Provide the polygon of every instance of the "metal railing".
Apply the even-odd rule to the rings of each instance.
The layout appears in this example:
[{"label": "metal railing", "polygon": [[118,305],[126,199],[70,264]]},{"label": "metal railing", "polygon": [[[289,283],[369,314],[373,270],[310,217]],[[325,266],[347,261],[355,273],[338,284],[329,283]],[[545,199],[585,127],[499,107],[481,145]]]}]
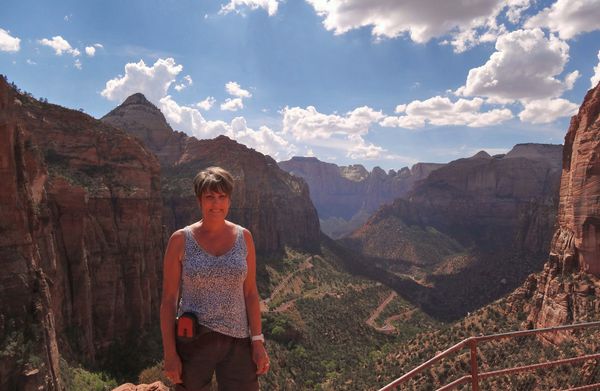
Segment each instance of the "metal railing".
[{"label": "metal railing", "polygon": [[[600,353],[592,354],[570,358],[510,368],[480,373],[477,358],[478,345],[480,342],[546,333],[568,330],[582,329],[600,326],[600,321],[590,322],[538,329],[527,330],[472,337],[466,339],[458,343],[439,354],[383,387],[378,391],[387,391],[396,389],[426,369],[430,367],[451,354],[466,348],[470,348],[470,374],[464,376],[452,382],[437,389],[437,391],[441,391],[450,390],[458,386],[465,384],[470,383],[472,391],[479,391],[480,380],[486,379],[498,376],[506,375],[562,365],[571,364],[594,359],[600,359]],[[600,383],[588,385],[570,389],[565,391],[596,390],[600,390]]]}]

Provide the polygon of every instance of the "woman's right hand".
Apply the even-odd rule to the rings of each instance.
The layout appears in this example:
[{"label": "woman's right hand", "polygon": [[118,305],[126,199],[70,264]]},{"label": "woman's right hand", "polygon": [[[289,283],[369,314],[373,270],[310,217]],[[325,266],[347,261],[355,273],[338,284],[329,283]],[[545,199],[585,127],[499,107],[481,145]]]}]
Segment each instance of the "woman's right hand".
[{"label": "woman's right hand", "polygon": [[182,373],[182,365],[180,357],[176,354],[169,357],[165,357],[164,362],[164,371],[167,378],[170,379],[173,384],[177,384],[182,383],[181,375]]}]

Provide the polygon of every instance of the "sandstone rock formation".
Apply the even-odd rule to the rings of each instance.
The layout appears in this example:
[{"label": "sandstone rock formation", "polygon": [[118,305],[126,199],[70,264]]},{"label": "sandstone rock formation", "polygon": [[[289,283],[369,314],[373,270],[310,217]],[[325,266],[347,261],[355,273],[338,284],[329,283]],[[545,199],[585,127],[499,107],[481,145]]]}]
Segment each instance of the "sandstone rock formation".
[{"label": "sandstone rock formation", "polygon": [[149,384],[141,384],[137,385],[130,383],[123,384],[113,390],[114,391],[168,391],[171,389],[159,381]]},{"label": "sandstone rock formation", "polygon": [[163,216],[169,233],[195,221],[200,218],[192,186],[192,179],[200,169],[213,165],[218,165],[231,171],[236,180],[230,213],[230,219],[250,229],[253,233],[258,252],[267,255],[282,251],[287,246],[313,251],[319,248],[319,224],[317,215],[309,197],[308,188],[302,179],[291,176],[279,168],[274,160],[223,136],[208,140],[200,140],[172,130],[159,110],[141,94],[134,94],[101,119],[104,122],[120,128],[137,137],[158,156],[162,169],[163,197],[164,201]]},{"label": "sandstone rock formation", "polygon": [[410,170],[406,167],[398,171],[391,170],[387,173],[377,166],[369,173],[362,165],[340,166],[320,161],[314,157],[293,157],[292,159],[278,163],[281,168],[294,175],[303,178],[308,183],[311,197],[321,220],[322,230],[333,238],[337,238],[349,233],[364,223],[370,214],[382,205],[406,194],[413,187],[415,183],[427,177],[429,173],[444,165],[431,163],[417,163]]},{"label": "sandstone rock formation", "polygon": [[[456,160],[434,171],[408,194],[407,199],[398,199],[391,205],[382,207],[354,237],[360,240],[370,229],[376,229],[377,224],[391,216],[395,216],[412,225],[429,226],[454,238],[465,247],[476,246],[488,249],[502,249],[515,248],[532,253],[545,253],[551,237],[555,214],[552,209],[556,206],[560,172],[560,160],[554,161],[551,157],[558,159],[561,151],[561,145],[518,145],[504,157],[494,158],[481,152],[470,158]],[[513,151],[546,150],[550,157],[544,154],[542,159],[514,156]],[[379,246],[379,251],[385,251],[385,247]],[[394,246],[393,240],[389,245]]]},{"label": "sandstone rock formation", "polygon": [[76,111],[40,102],[11,88],[2,77],[0,81],[0,135],[1,139],[0,173],[4,186],[0,192],[0,254],[3,270],[0,274],[0,342],[4,348],[18,344],[14,355],[0,355],[0,389],[24,388],[18,374],[36,372],[27,368],[38,365],[39,375],[27,378],[27,382],[36,382],[45,389],[61,389],[58,351],[91,363],[114,341],[136,334],[158,320],[160,281],[164,245],[161,218],[159,163],[134,137]]},{"label": "sandstone rock formation", "polygon": [[[547,327],[574,322],[579,322],[595,318],[600,311],[600,163],[598,156],[600,152],[600,85],[588,92],[578,114],[572,118],[565,142],[563,155],[558,216],[558,226],[552,239],[549,258],[542,273],[530,276],[525,285],[512,294],[515,301],[523,300],[527,302],[524,309],[532,326],[539,327]],[[549,338],[555,341],[560,341],[562,336]]]},{"label": "sandstone rock formation", "polygon": [[[508,154],[493,157],[482,151],[469,158],[456,160],[432,172],[409,193],[405,199],[399,199],[379,209],[366,224],[344,241],[347,245],[368,256],[365,267],[376,267],[383,273],[395,273],[396,278],[415,278],[430,291],[420,298],[423,306],[431,309],[436,315],[452,319],[509,292],[521,283],[528,274],[540,268],[549,246],[556,217],[560,176],[560,145],[545,145],[528,144],[515,146]],[[444,306],[447,312],[439,313]]]}]

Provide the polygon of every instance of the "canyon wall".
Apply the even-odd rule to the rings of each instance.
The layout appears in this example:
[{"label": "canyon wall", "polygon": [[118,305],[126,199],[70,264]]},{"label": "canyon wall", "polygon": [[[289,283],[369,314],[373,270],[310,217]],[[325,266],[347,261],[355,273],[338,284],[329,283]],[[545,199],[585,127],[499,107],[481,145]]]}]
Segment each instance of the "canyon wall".
[{"label": "canyon wall", "polygon": [[[548,260],[542,273],[529,276],[525,284],[513,294],[512,299],[517,303],[525,303],[522,310],[528,314],[529,327],[549,327],[568,323],[595,320],[600,312],[600,120],[600,85],[588,92],[578,114],[572,118],[568,132],[566,136],[562,162],[562,172],[558,213],[558,226],[552,239]],[[547,337],[556,342],[560,342],[566,335],[558,334]]]},{"label": "canyon wall", "polygon": [[[21,94],[2,79],[0,83],[0,128],[3,138],[0,171],[4,185],[0,194],[2,202],[0,252],[3,262],[0,290],[2,317],[0,321],[0,340],[4,349],[22,334],[25,341],[19,349],[34,345],[30,352],[18,351],[1,359],[2,389],[27,389],[27,383],[36,382],[46,389],[60,389],[59,353],[91,364],[113,343],[136,335],[158,321],[164,238],[161,221],[160,168],[157,159],[133,137],[79,112],[35,100],[27,94]],[[21,380],[32,372],[37,379]]]}]

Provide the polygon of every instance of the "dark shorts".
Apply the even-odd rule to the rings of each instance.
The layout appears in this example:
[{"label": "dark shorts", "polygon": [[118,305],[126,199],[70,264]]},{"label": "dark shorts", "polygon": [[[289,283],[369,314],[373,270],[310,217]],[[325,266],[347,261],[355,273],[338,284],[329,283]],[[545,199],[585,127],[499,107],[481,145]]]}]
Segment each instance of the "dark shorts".
[{"label": "dark shorts", "polygon": [[218,387],[219,391],[255,391],[259,389],[255,365],[252,359],[252,355],[250,338],[235,338],[215,332],[200,335],[196,340],[188,342],[177,341],[176,345],[178,354],[182,362],[182,376],[183,384],[176,385],[176,391],[205,391],[210,390],[210,386],[213,375],[216,371]]}]

